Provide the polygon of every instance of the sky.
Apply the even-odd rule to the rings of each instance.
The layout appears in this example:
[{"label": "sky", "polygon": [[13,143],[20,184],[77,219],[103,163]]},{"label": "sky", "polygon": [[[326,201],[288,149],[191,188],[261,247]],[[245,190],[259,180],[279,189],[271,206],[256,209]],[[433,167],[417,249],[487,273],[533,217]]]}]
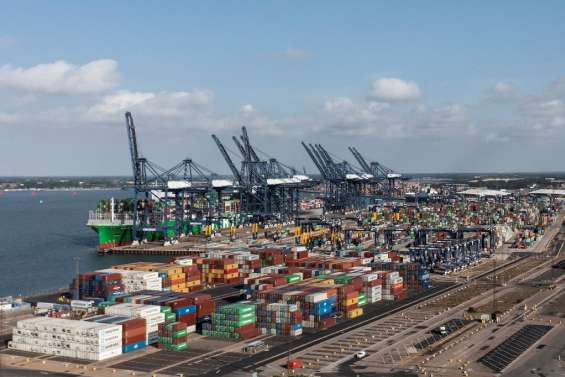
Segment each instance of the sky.
[{"label": "sky", "polygon": [[354,146],[370,161],[377,161],[401,173],[563,171],[562,154],[565,132],[565,1],[391,1],[146,1],[39,1],[0,1],[0,175],[131,175],[131,170],[124,112],[133,112],[142,156],[166,168],[187,157],[219,174],[229,170],[210,135],[217,134],[238,163],[239,159],[230,136],[239,134],[241,126],[246,125],[253,145],[266,157],[273,157],[300,170],[317,171],[299,142],[321,143],[338,159],[355,160],[346,147]]}]

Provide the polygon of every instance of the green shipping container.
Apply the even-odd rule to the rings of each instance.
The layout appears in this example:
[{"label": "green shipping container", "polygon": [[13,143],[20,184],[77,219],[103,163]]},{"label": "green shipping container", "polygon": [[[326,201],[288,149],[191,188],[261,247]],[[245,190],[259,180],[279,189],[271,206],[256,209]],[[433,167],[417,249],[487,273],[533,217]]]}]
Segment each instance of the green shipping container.
[{"label": "green shipping container", "polygon": [[167,345],[164,347],[168,350],[175,351],[181,351],[186,349],[188,345],[187,344],[186,342],[178,344],[174,345]]},{"label": "green shipping container", "polygon": [[165,316],[165,321],[168,322],[175,322],[176,320],[176,314],[171,312],[172,313],[166,313]]},{"label": "green shipping container", "polygon": [[172,311],[171,307],[167,306],[161,306],[160,308],[160,312],[163,313],[171,313]]},{"label": "green shipping container", "polygon": [[177,331],[173,333],[173,338],[187,337],[186,336],[188,335],[187,330],[188,329],[183,329],[178,331]]},{"label": "green shipping container", "polygon": [[113,305],[115,303],[107,301],[102,301],[104,302],[100,302],[97,306],[98,308],[102,308],[102,309]]},{"label": "green shipping container", "polygon": [[290,275],[286,276],[287,283],[291,283],[296,282],[301,280],[300,276],[296,275]]},{"label": "green shipping container", "polygon": [[217,310],[218,313],[235,314],[243,314],[252,312],[253,314],[255,311],[255,305],[247,304],[236,304],[238,303],[234,304],[225,305],[221,307]]},{"label": "green shipping container", "polygon": [[348,276],[341,276],[334,278],[335,283],[338,284],[348,284],[351,282],[352,278]]}]

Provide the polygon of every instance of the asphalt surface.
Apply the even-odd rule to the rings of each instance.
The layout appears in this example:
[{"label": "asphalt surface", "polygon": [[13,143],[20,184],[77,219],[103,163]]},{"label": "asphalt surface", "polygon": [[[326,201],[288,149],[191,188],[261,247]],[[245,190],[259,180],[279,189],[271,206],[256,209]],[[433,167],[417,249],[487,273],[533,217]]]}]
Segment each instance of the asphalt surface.
[{"label": "asphalt surface", "polygon": [[540,340],[539,344],[529,350],[503,373],[504,376],[519,377],[562,377],[565,373],[565,337],[565,330],[559,328],[554,330],[544,338]]},{"label": "asphalt surface", "polygon": [[548,332],[553,328],[552,326],[538,325],[526,325],[518,331],[485,355],[478,361],[480,362],[494,371],[494,372],[499,373],[518,358],[521,354],[525,352]]},{"label": "asphalt surface", "polygon": [[43,377],[47,376],[60,377],[66,377],[81,376],[76,374],[59,373],[43,371],[34,370],[18,369],[5,368],[0,366],[0,377]]},{"label": "asphalt surface", "polygon": [[[352,369],[352,365],[356,363],[359,360],[355,358],[351,358],[337,367],[337,371],[335,372],[319,373],[323,377],[344,377],[342,376],[351,377],[418,377],[417,373],[401,371],[383,373],[367,372],[357,372]],[[356,369],[360,369],[358,366]]]},{"label": "asphalt surface", "polygon": [[232,284],[230,285],[219,285],[213,288],[211,288],[204,290],[198,292],[201,293],[205,293],[210,294],[214,297],[223,296],[229,294],[239,293],[241,288],[241,284]]},{"label": "asphalt surface", "polygon": [[365,314],[358,318],[341,322],[326,330],[313,334],[306,334],[297,339],[291,340],[290,342],[272,347],[269,351],[262,352],[222,366],[221,365],[200,375],[212,377],[219,374],[224,375],[234,372],[238,370],[252,371],[271,362],[288,355],[289,350],[295,353],[311,347],[313,343],[320,342],[335,335],[366,325],[368,323],[386,316],[397,311],[403,310],[406,306],[414,304],[417,301],[423,300],[438,294],[443,291],[455,285],[454,283],[441,283],[434,287],[419,294],[402,301],[391,302],[384,305],[369,305],[364,307]]}]

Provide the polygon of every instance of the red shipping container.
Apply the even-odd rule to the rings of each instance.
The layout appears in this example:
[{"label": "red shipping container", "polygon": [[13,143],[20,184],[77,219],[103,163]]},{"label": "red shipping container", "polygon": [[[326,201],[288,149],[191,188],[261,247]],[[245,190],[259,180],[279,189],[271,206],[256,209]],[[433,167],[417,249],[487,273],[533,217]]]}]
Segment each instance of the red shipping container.
[{"label": "red shipping container", "polygon": [[184,323],[189,326],[191,325],[195,325],[196,323],[196,313],[189,313],[182,316],[177,316],[177,320]]},{"label": "red shipping container", "polygon": [[146,340],[146,334],[144,331],[144,333],[133,336],[127,336],[122,338],[122,342],[124,345],[129,344],[131,344],[139,342]]}]

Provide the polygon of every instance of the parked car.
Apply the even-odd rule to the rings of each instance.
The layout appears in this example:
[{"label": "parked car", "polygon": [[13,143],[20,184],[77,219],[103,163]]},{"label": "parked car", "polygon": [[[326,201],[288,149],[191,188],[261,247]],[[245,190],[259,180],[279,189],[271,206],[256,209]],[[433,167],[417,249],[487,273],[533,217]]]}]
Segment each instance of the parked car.
[{"label": "parked car", "polygon": [[367,355],[366,351],[360,351],[356,353],[355,356],[356,359],[361,359],[367,356]]}]

